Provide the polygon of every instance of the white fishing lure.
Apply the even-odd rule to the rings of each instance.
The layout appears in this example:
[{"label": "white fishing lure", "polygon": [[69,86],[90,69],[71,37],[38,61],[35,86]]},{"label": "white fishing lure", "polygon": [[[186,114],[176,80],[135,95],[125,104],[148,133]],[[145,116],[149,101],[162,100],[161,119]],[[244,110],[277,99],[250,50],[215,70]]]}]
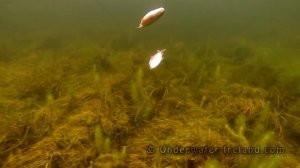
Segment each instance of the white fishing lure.
[{"label": "white fishing lure", "polygon": [[163,60],[163,56],[164,52],[166,49],[162,49],[164,50],[159,51],[161,50],[157,50],[157,53],[150,58],[149,64],[149,68],[152,69],[156,68],[161,62]]},{"label": "white fishing lure", "polygon": [[153,23],[157,20],[165,13],[165,9],[161,7],[153,10],[152,10],[145,15],[141,20],[138,28],[142,28],[149,25]]}]

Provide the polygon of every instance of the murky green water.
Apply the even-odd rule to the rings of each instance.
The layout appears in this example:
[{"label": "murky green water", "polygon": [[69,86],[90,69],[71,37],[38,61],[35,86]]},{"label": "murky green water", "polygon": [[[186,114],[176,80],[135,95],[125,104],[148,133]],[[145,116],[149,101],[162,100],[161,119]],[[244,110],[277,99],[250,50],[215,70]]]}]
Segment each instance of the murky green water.
[{"label": "murky green water", "polygon": [[[283,1],[275,0],[169,0],[162,1],[126,0],[0,0],[0,166],[5,167],[177,167],[195,168],[204,167],[299,167],[300,125],[300,17],[300,2],[296,0]],[[148,11],[163,6],[166,11],[163,17],[149,27],[137,29],[141,19]],[[161,49],[166,49],[163,60],[157,68],[150,70],[148,63],[151,56]]]}]

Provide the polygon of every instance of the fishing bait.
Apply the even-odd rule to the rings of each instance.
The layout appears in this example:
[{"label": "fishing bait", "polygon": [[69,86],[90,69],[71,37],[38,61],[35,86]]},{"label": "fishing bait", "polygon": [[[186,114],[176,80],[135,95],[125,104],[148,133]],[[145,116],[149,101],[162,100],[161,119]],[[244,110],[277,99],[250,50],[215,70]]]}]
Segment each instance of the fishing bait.
[{"label": "fishing bait", "polygon": [[157,53],[150,58],[149,64],[149,68],[152,69],[156,68],[160,63],[163,59],[163,57],[164,51],[167,49],[162,49],[164,50],[159,51],[161,50],[157,50]]}]

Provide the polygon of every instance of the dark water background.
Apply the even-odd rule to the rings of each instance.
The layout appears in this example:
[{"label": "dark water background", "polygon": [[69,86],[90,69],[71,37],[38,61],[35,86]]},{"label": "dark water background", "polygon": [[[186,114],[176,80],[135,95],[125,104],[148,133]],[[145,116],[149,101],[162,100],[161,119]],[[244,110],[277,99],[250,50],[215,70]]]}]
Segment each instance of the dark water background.
[{"label": "dark water background", "polygon": [[[81,32],[79,35],[92,36],[96,34],[107,37],[122,36],[132,36],[133,40],[139,39],[143,43],[150,41],[158,42],[162,39],[183,39],[188,41],[193,40],[201,41],[214,38],[229,38],[238,36],[242,36],[259,40],[263,38],[279,40],[284,37],[297,38],[299,35],[300,3],[296,0],[283,1],[277,0],[215,0],[189,0],[185,1],[177,0],[152,1],[140,0],[114,0],[110,1],[106,0],[65,0],[61,1],[55,0],[29,0],[25,1],[17,0],[1,0],[0,5],[1,36],[19,39],[39,33],[43,35],[47,34],[64,33],[71,34]],[[141,17],[148,11],[161,6],[165,7],[166,11],[166,15],[156,24],[144,30],[135,30]],[[104,40],[100,36],[98,40]]]}]

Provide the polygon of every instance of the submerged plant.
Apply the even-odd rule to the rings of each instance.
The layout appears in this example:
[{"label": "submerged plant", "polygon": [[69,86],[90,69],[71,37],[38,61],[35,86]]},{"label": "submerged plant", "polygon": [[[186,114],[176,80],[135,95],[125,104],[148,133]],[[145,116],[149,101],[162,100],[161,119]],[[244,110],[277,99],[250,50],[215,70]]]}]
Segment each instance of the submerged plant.
[{"label": "submerged plant", "polygon": [[[204,167],[210,168],[225,167],[298,167],[300,127],[298,78],[282,77],[275,65],[270,65],[257,57],[265,54],[254,46],[244,44],[225,52],[217,46],[202,46],[198,42],[192,45],[184,43],[170,44],[165,60],[159,68],[149,71],[147,61],[143,56],[152,46],[144,48],[142,43],[135,47],[113,50],[104,42],[84,40],[58,44],[67,46],[52,46],[53,41],[45,41],[42,45],[35,44],[19,53],[20,58],[14,57],[16,62],[6,62],[0,66],[0,167],[87,167],[91,168],[136,167],[181,167],[185,168]],[[198,147],[202,149],[208,146],[220,148],[224,146],[284,147],[286,154],[261,154],[253,155],[240,154],[231,155],[220,152],[212,153],[192,153],[184,154],[166,153],[158,147]],[[144,149],[149,145],[155,146],[156,152],[150,153]],[[35,51],[38,47],[47,52]]]},{"label": "submerged plant", "polygon": [[[235,126],[238,129],[235,131],[227,125],[225,125],[226,130],[229,132],[232,137],[238,140],[239,144],[246,147],[253,147],[258,149],[256,155],[250,156],[252,155],[247,156],[247,161],[243,163],[236,163],[243,167],[264,167],[266,166],[271,168],[280,167],[278,165],[282,164],[282,160],[284,156],[285,150],[281,143],[276,143],[277,136],[279,135],[275,135],[274,131],[269,127],[268,120],[268,116],[270,113],[269,104],[266,104],[262,110],[259,113],[255,120],[253,125],[254,129],[251,129],[251,126],[247,124],[246,120],[244,115],[241,115],[236,119]],[[275,148],[277,152],[271,153],[263,153],[269,148]],[[248,129],[246,134],[245,129]]]},{"label": "submerged plant", "polygon": [[109,137],[104,135],[103,134],[101,127],[98,125],[97,125],[94,131],[95,146],[98,153],[103,154],[110,153],[111,151],[111,141]]}]

